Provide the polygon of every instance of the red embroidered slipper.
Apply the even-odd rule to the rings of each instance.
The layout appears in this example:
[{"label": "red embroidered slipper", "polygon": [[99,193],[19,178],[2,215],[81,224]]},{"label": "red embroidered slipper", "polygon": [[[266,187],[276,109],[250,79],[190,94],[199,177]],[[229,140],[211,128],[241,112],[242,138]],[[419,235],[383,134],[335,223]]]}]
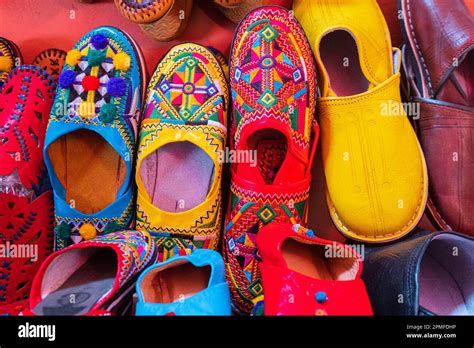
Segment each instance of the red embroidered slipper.
[{"label": "red embroidered slipper", "polygon": [[360,277],[362,270],[362,263],[360,255],[350,246],[316,237],[313,231],[299,226],[286,223],[272,223],[263,228],[258,235],[257,243],[262,260],[259,264],[264,291],[264,315],[373,315],[369,299],[363,281]]},{"label": "red embroidered slipper", "polygon": [[146,267],[154,263],[156,259],[156,252],[155,245],[151,237],[147,232],[131,231],[126,230],[98,236],[94,239],[72,245],[50,255],[41,266],[33,281],[28,307],[23,311],[24,315],[122,315],[130,313],[133,294],[137,277]]},{"label": "red embroidered slipper", "polygon": [[227,276],[231,289],[234,310],[243,313],[250,313],[254,304],[253,300],[262,294],[260,275],[255,257],[257,232],[265,225],[273,221],[289,221],[293,224],[305,224],[307,217],[307,202],[310,180],[310,170],[318,138],[319,128],[313,118],[316,100],[316,82],[314,61],[306,36],[294,17],[285,9],[277,7],[262,7],[249,13],[239,26],[235,34],[231,56],[230,73],[230,84],[232,91],[233,117],[231,128],[231,144],[235,161],[231,166],[231,194],[226,221],[224,248]]},{"label": "red embroidered slipper", "polygon": [[0,94],[0,254],[0,304],[23,300],[27,298],[33,277],[40,265],[52,248],[53,209],[52,198],[43,161],[42,151],[45,133],[53,98],[55,83],[46,72],[35,66],[20,66],[12,71],[5,83]]}]

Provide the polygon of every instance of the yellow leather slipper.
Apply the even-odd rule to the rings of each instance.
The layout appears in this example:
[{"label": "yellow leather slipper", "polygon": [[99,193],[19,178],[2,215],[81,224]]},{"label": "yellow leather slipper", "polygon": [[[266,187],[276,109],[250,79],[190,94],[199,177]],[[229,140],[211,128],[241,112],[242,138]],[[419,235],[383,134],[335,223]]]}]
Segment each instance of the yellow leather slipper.
[{"label": "yellow leather slipper", "polygon": [[375,0],[358,1],[354,0],[312,1],[295,0],[294,5],[295,15],[307,33],[317,61],[321,94],[318,104],[320,118],[322,155],[327,185],[326,195],[331,217],[340,232],[349,238],[365,242],[378,243],[396,240],[407,234],[417,225],[423,214],[427,199],[428,178],[424,156],[406,113],[400,97],[400,51],[392,48],[387,24]]}]

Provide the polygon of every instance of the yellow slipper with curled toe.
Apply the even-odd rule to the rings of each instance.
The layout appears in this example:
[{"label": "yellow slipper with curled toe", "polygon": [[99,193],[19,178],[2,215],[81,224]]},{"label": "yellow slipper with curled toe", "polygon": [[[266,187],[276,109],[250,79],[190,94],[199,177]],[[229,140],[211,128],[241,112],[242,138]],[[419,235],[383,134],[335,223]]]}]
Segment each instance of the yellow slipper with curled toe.
[{"label": "yellow slipper with curled toe", "polygon": [[321,96],[318,102],[321,132],[323,161],[327,185],[327,202],[333,222],[346,237],[363,242],[380,243],[396,240],[407,234],[417,225],[423,214],[427,199],[427,169],[421,148],[402,104],[400,94],[400,50],[392,49],[387,24],[375,0],[359,1],[354,0],[314,1],[296,0],[294,4],[295,15],[307,33],[317,61]]}]

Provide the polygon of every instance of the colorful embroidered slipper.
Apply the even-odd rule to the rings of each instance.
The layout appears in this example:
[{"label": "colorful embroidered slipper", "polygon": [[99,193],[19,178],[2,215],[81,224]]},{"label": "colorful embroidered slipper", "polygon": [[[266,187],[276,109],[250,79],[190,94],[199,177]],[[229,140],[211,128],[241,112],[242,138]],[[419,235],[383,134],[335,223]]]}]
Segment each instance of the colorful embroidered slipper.
[{"label": "colorful embroidered slipper", "polygon": [[[416,123],[418,136],[426,158],[429,176],[429,197],[427,209],[434,225],[445,230],[452,230],[474,236],[474,214],[469,213],[474,210],[474,127],[474,18],[467,8],[464,0],[453,0],[449,2],[443,2],[431,0],[419,2],[406,0],[399,0],[399,8],[403,16],[401,22],[405,40],[403,65],[404,63],[407,91],[412,99],[412,104],[419,106],[419,118]],[[428,31],[426,27],[434,29]]]},{"label": "colorful embroidered slipper", "polygon": [[225,279],[224,263],[220,254],[214,250],[198,249],[187,256],[176,256],[164,262],[151,266],[140,275],[136,285],[138,300],[136,311],[136,316],[154,315],[152,316],[173,315],[183,316],[190,315],[212,315],[227,316],[231,314],[229,287]]},{"label": "colorful embroidered slipper", "polygon": [[133,22],[138,23],[143,31],[152,37],[159,41],[170,41],[182,34],[186,28],[191,17],[191,13],[193,0],[149,0],[145,1],[139,0],[115,0],[115,3],[120,13],[126,18]]},{"label": "colorful embroidered slipper", "polygon": [[306,224],[311,165],[318,138],[318,126],[313,120],[316,98],[316,86],[315,67],[309,44],[299,24],[289,12],[279,7],[262,7],[252,12],[242,21],[235,34],[231,56],[230,74],[233,108],[233,121],[231,127],[232,148],[237,158],[244,159],[231,164],[231,197],[226,220],[224,247],[228,281],[231,287],[232,299],[237,311],[251,313],[254,298],[262,294],[260,275],[255,257],[257,232],[265,225],[273,221],[277,221]]},{"label": "colorful embroidered slipper", "polygon": [[349,238],[362,242],[379,243],[397,240],[411,231],[417,224],[423,215],[427,199],[428,176],[424,157],[414,131],[401,102],[400,91],[400,50],[391,48],[390,35],[384,17],[375,0],[365,1],[363,5],[357,0],[337,0],[329,2],[320,0],[308,1],[295,0],[295,16],[300,20],[308,35],[317,60],[321,91],[321,97],[318,102],[320,116],[322,156],[327,186],[326,197],[331,218],[339,231]]},{"label": "colorful embroidered slipper", "polygon": [[52,249],[52,231],[54,218],[52,196],[45,169],[42,151],[48,119],[54,96],[55,82],[46,72],[35,66],[20,66],[11,71],[0,93],[0,246],[0,305],[26,299],[29,293],[32,279],[41,264]]},{"label": "colorful embroidered slipper", "polygon": [[316,237],[313,231],[300,226],[287,223],[272,223],[262,228],[257,238],[257,243],[262,260],[259,264],[264,292],[264,315],[372,315],[371,305],[363,282],[360,278],[362,271],[362,265],[361,256],[350,246]]},{"label": "colorful embroidered slipper", "polygon": [[222,68],[212,53],[206,48],[196,44],[186,43],[175,46],[169,51],[158,65],[149,85],[146,110],[140,134],[137,163],[136,182],[138,187],[137,210],[137,229],[146,230],[156,239],[160,262],[187,249],[202,248],[217,249],[221,226],[221,179],[226,133],[226,123],[228,104],[228,88]]},{"label": "colorful embroidered slipper", "polygon": [[126,33],[111,27],[99,27],[84,35],[68,54],[65,65],[59,79],[59,86],[47,131],[44,154],[54,192],[56,223],[56,233],[55,246],[57,250],[74,243],[92,238],[96,235],[129,228],[133,223],[134,213],[133,184],[132,176],[136,145],[137,129],[140,122],[141,108],[144,92],[144,78],[146,70],[142,56],[133,40]]},{"label": "colorful embroidered slipper", "polygon": [[40,67],[46,71],[57,81],[60,73],[62,71],[66,58],[66,52],[59,49],[52,48],[43,51],[37,55],[34,59],[32,64]]},{"label": "colorful embroidered slipper", "polygon": [[13,68],[22,65],[22,61],[23,61],[21,53],[17,45],[14,43],[4,38],[0,37],[0,89]]},{"label": "colorful embroidered slipper", "polygon": [[138,275],[148,266],[154,263],[156,256],[154,243],[148,233],[136,231],[120,231],[101,236],[91,240],[76,244],[56,252],[49,256],[43,264],[34,279],[29,301],[29,308],[25,310],[24,314],[29,315],[114,315],[127,313],[131,308],[132,297]]}]

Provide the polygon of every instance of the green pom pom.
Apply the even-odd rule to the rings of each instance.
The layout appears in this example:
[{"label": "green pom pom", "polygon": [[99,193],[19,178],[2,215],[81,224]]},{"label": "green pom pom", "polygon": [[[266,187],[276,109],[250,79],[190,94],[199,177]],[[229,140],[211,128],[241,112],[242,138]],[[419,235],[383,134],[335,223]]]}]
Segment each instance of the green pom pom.
[{"label": "green pom pom", "polygon": [[119,224],[114,221],[110,221],[106,226],[103,231],[103,234],[106,234],[118,231],[122,229],[122,228]]},{"label": "green pom pom", "polygon": [[106,55],[105,51],[100,51],[90,48],[88,52],[88,59],[87,59],[90,66],[99,66],[105,59]]},{"label": "green pom pom", "polygon": [[64,222],[61,222],[58,226],[57,225],[55,230],[57,238],[60,239],[66,239],[70,238],[71,231],[71,227],[68,223]]},{"label": "green pom pom", "polygon": [[99,113],[99,119],[104,123],[110,123],[114,121],[116,117],[117,112],[116,107],[113,103],[107,103],[103,105],[102,106]]}]

